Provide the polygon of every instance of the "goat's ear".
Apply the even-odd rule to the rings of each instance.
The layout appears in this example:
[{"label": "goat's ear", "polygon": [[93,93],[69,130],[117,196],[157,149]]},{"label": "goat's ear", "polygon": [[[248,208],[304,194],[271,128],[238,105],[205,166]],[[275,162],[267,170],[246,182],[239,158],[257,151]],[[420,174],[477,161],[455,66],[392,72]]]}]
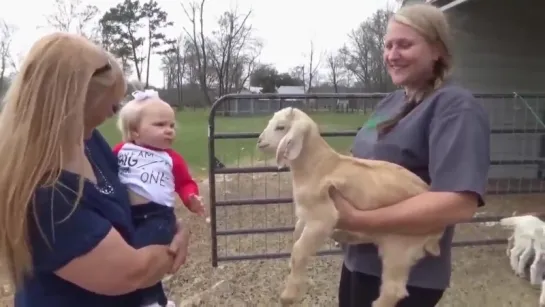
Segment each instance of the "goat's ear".
[{"label": "goat's ear", "polygon": [[293,119],[294,115],[294,109],[293,107],[289,107],[289,111],[288,116],[289,119]]},{"label": "goat's ear", "polygon": [[281,140],[278,146],[276,153],[276,161],[278,168],[281,168],[287,166],[287,162],[296,159],[300,154],[302,149],[303,141],[303,137],[301,133],[297,133],[299,132],[296,126],[292,126],[288,132]]}]

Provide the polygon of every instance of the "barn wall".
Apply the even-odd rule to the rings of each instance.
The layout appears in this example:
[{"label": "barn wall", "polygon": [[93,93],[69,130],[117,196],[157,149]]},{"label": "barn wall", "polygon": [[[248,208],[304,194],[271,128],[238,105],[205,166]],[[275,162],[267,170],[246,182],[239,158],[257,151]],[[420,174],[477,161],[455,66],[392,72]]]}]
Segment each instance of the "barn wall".
[{"label": "barn wall", "polygon": [[515,91],[522,92],[545,92],[545,42],[542,30],[543,11],[545,7],[545,1],[523,0],[471,0],[446,11],[454,32],[455,65],[454,76],[458,77],[462,83],[477,92],[489,92],[502,93]]},{"label": "barn wall", "polygon": [[[477,93],[545,93],[545,42],[542,31],[542,13],[545,8],[545,1],[517,0],[471,0],[446,11],[453,29],[454,39],[453,43],[455,62],[454,76],[459,82]],[[544,128],[534,114],[542,118],[545,113],[545,99],[525,99],[514,97],[502,99],[487,99],[482,101],[490,115],[493,128],[500,129],[519,129],[534,130]],[[541,158],[542,135],[538,133],[525,133],[515,134],[492,134],[492,160],[535,160]],[[495,178],[513,177],[518,178],[536,178],[539,168],[538,164],[530,163],[524,165],[500,165],[491,167],[490,177]]]}]

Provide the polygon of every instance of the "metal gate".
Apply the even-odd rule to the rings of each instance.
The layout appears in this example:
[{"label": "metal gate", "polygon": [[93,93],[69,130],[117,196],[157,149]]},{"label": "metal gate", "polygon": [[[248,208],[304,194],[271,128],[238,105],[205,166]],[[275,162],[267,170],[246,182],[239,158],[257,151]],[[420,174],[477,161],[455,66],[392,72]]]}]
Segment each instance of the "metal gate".
[{"label": "metal gate", "polygon": [[[259,164],[235,163],[231,160],[219,158],[222,150],[217,147],[217,141],[230,142],[237,140],[246,140],[244,144],[255,149],[255,141],[273,112],[288,106],[298,107],[309,113],[311,117],[323,117],[327,114],[337,114],[336,122],[343,123],[342,115],[353,120],[361,116],[361,123],[338,131],[325,131],[321,135],[328,138],[353,137],[364,121],[365,116],[370,114],[380,99],[385,98],[385,93],[364,94],[348,93],[338,94],[321,94],[288,95],[270,94],[229,94],[218,99],[211,108],[208,126],[210,210],[211,224],[212,266],[216,267],[219,261],[284,258],[289,256],[289,250],[281,247],[278,251],[262,250],[254,245],[253,236],[266,236],[270,234],[277,234],[290,241],[294,225],[293,210],[285,210],[280,215],[281,225],[269,226],[267,221],[258,223],[260,228],[252,221],[250,226],[226,227],[235,218],[219,216],[218,210],[239,214],[243,206],[246,213],[257,208],[261,211],[250,215],[258,219],[268,216],[267,207],[282,206],[292,207],[292,199],[289,191],[280,192],[284,188],[279,179],[278,195],[274,197],[258,197],[252,193],[234,198],[217,199],[220,183],[232,182],[235,177],[239,178],[238,185],[250,190],[261,189],[263,184],[258,184],[254,187],[252,182],[240,182],[240,177],[255,178],[256,174],[281,176],[289,169],[277,169],[274,165]],[[491,171],[489,175],[489,195],[540,193],[545,192],[544,162],[545,158],[545,94],[476,94],[475,96],[485,107],[489,113],[492,127],[491,144]],[[229,253],[220,253],[222,248],[218,243],[219,238],[227,238],[239,236],[239,242],[244,241],[245,248],[238,248]],[[503,244],[507,241],[502,238],[488,238],[477,240],[459,240],[454,242],[454,246],[469,246],[499,244]],[[496,222],[505,215],[475,216],[468,224]],[[254,122],[254,126],[251,130],[259,132],[236,131],[237,122]],[[318,255],[340,254],[340,250],[331,246],[325,250],[321,250]],[[227,132],[218,132],[218,117],[229,128]],[[289,212],[292,216],[292,221],[286,221]],[[234,148],[250,151],[235,144]],[[228,242],[223,249],[233,244]],[[224,180],[216,178],[224,175]],[[231,143],[228,148],[234,149]]]}]

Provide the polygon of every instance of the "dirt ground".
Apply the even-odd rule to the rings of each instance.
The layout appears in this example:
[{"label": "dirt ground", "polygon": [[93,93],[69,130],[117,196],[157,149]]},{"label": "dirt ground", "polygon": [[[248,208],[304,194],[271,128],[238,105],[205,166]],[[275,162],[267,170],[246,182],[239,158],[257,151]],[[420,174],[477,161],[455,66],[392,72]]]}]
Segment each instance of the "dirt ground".
[{"label": "dirt ground", "polygon": [[[176,297],[181,306],[278,306],[278,295],[288,271],[286,259],[220,262],[218,268],[211,268],[210,232],[205,224],[195,219],[187,219],[195,231],[191,253],[191,258],[185,269],[169,281],[172,297]],[[440,307],[462,307],[485,306],[495,307],[520,306],[536,306],[540,290],[529,285],[528,281],[515,276],[510,270],[504,244],[491,246],[457,247],[453,249],[453,270],[452,285],[441,302]],[[217,207],[217,230],[258,229],[277,227],[292,227],[294,223],[292,204],[270,204]],[[256,199],[292,196],[287,174],[267,174],[216,175],[216,200]],[[305,299],[299,306],[336,306],[336,294],[341,262],[341,256],[321,256],[314,259],[309,266],[310,282]],[[218,236],[218,256],[224,256],[289,252],[292,242],[290,233]],[[511,215],[512,211],[525,212],[544,210],[545,195],[523,195],[517,196],[489,196],[485,207],[478,213],[482,216]],[[465,224],[457,226],[455,240],[505,239],[508,233],[495,223]],[[322,250],[334,248],[330,244]],[[205,182],[203,189],[208,188]]]},{"label": "dirt ground", "polygon": [[[288,272],[287,259],[220,262],[217,268],[211,266],[211,240],[210,227],[203,220],[193,217],[184,210],[180,210],[180,214],[192,230],[192,239],[189,262],[175,275],[164,279],[171,298],[181,306],[231,307],[278,306],[278,296],[284,279]],[[509,307],[538,306],[539,289],[531,287],[527,281],[515,276],[509,268],[504,244],[492,246],[466,247],[455,247],[453,253],[453,269],[452,286],[446,293],[439,307]],[[216,197],[218,201],[242,199],[255,199],[281,197],[292,197],[287,173],[274,174],[250,174],[216,175]],[[293,227],[294,221],[292,204],[269,204],[264,205],[229,206],[217,208],[217,230],[258,229],[277,227]],[[336,294],[342,256],[316,256],[308,267],[310,280],[305,299],[299,306],[336,306]],[[220,236],[218,240],[218,256],[228,256],[284,252],[289,253],[292,242],[290,232],[282,233]],[[483,216],[510,215],[513,211],[526,212],[544,210],[545,195],[526,195],[522,196],[489,196],[486,205],[478,214]],[[457,226],[455,240],[470,240],[506,238],[507,233],[494,223],[466,224]],[[12,306],[11,292],[8,286],[0,287],[0,307]],[[208,195],[208,181],[203,181],[201,187],[203,195]],[[327,245],[323,250],[331,249],[333,245]]]}]

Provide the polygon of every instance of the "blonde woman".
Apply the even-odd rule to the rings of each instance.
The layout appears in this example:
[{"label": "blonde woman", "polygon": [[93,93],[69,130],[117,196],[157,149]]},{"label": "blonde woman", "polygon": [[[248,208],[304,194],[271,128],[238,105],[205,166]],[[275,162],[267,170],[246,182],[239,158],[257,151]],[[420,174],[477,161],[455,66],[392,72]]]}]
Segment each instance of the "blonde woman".
[{"label": "blonde woman", "polygon": [[16,288],[15,307],[48,307],[99,306],[132,307],[141,305],[139,289],[156,284],[167,273],[176,270],[185,260],[188,237],[187,231],[179,231],[170,246],[153,245],[138,249],[131,247],[134,231],[131,219],[129,198],[126,189],[118,180],[116,159],[107,143],[95,128],[115,113],[127,87],[119,65],[102,49],[79,36],[63,33],[55,33],[42,38],[33,45],[5,98],[5,104],[0,116],[0,130],[5,132],[0,140],[0,194],[2,198],[0,205],[0,251],[4,266]]},{"label": "blonde woman", "polygon": [[[360,130],[354,140],[352,154],[357,157],[389,161],[406,167],[431,185],[431,191],[391,206],[371,211],[355,211],[339,193],[334,193],[334,199],[341,217],[338,227],[366,232],[396,232],[406,234],[422,234],[447,227],[441,243],[441,255],[437,257],[429,256],[421,260],[411,271],[407,289],[408,295],[396,306],[401,307],[429,307],[436,306],[450,282],[451,266],[451,246],[454,229],[454,224],[471,219],[478,206],[483,205],[490,159],[490,127],[487,113],[469,91],[447,79],[452,63],[448,23],[442,11],[432,5],[418,4],[404,7],[397,11],[388,24],[384,47],[384,60],[393,83],[404,88],[392,93],[379,103],[369,122],[379,122],[378,126],[368,125]],[[374,300],[379,296],[382,270],[377,249],[372,245],[344,246],[344,260],[339,289],[339,307],[371,307]]]}]

